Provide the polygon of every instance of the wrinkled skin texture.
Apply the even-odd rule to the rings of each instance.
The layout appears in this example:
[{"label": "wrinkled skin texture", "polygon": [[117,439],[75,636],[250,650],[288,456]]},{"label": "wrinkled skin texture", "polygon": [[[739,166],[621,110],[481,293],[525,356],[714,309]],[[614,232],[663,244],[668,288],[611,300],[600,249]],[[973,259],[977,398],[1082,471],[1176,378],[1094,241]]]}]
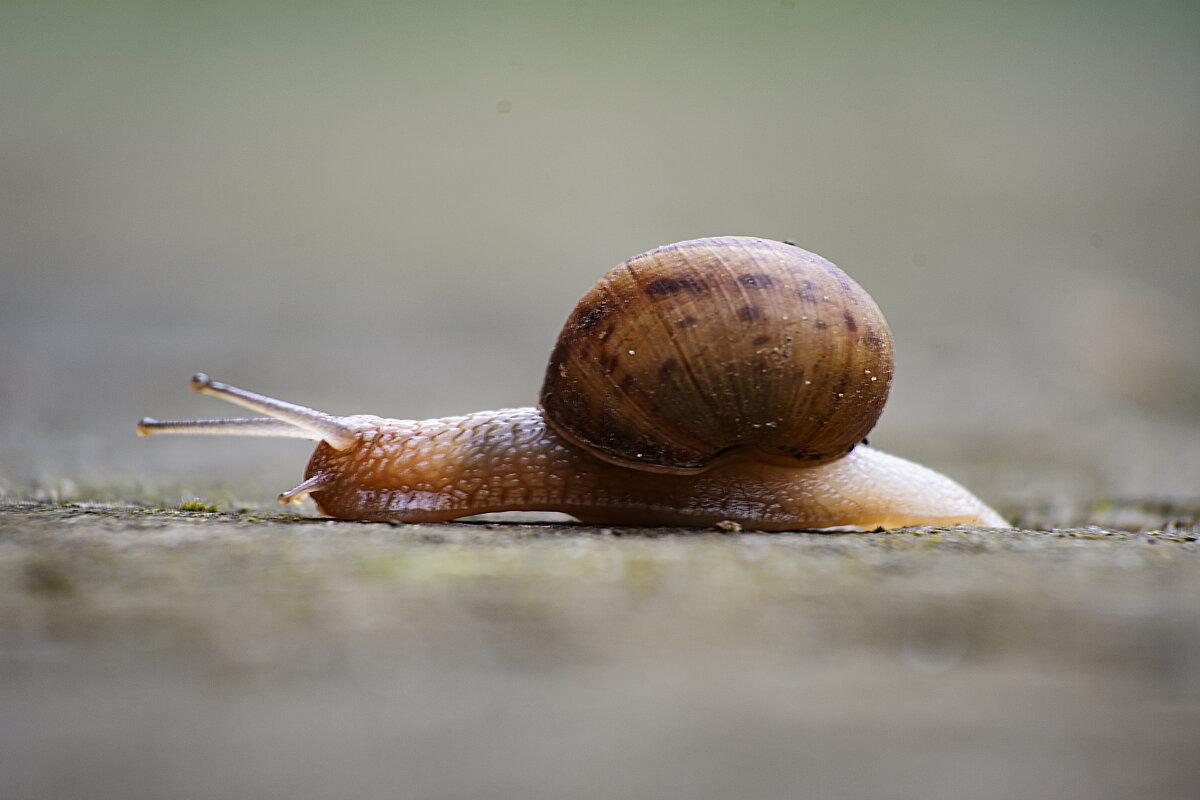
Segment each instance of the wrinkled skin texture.
[{"label": "wrinkled skin texture", "polygon": [[472,514],[508,510],[560,511],[592,523],[705,526],[728,521],[756,530],[786,530],[848,526],[868,530],[926,524],[1006,526],[1002,518],[955,482],[918,465],[861,445],[841,460],[815,467],[785,467],[734,459],[695,475],[656,474],[629,469],[598,460],[555,434],[537,408],[519,408],[427,421],[391,420],[368,416],[343,418],[361,428],[357,444],[341,452],[321,442],[310,461],[305,477],[317,483],[287,500],[309,492],[323,514],[341,519],[439,521]]}]

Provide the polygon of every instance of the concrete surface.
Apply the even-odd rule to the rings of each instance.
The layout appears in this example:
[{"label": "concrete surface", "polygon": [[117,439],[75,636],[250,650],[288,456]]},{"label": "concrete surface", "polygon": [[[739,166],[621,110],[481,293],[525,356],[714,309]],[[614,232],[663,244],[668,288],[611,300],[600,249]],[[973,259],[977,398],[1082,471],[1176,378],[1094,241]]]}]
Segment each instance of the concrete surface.
[{"label": "concrete surface", "polygon": [[0,795],[7,797],[316,798],[320,797],[657,798],[898,797],[961,798],[1186,798],[1200,780],[1200,546],[1194,509],[1104,509],[1151,526],[1129,532],[1093,526],[1049,531],[925,529],[869,534],[725,534],[710,530],[602,529],[557,523],[353,524],[286,515],[27,503],[0,508]]}]

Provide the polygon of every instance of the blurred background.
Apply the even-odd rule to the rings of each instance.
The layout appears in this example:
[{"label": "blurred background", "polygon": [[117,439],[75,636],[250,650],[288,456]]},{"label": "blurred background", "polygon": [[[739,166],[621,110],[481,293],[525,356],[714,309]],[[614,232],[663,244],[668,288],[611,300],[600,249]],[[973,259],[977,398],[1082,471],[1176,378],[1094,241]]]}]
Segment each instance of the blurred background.
[{"label": "blurred background", "polygon": [[[829,2],[762,0],[667,2],[227,2],[0,0],[0,497],[265,507],[300,478],[311,444],[294,440],[135,437],[137,419],[238,415],[238,409],[188,390],[194,372],[329,411],[422,418],[534,402],[551,344],[574,302],[611,265],[661,244],[705,235],[744,234],[791,240],[838,263],[873,294],[890,320],[897,348],[897,381],[872,444],[948,472],[1021,522],[1023,509],[1119,498],[1198,499],[1200,454],[1200,4],[1191,1]],[[941,799],[1194,797],[1200,656],[1196,543],[1172,534],[895,534],[876,536],[635,536],[473,525],[410,528],[38,506],[0,514],[0,795],[19,797],[664,797],[909,796]]]},{"label": "blurred background", "polygon": [[899,355],[893,396],[872,443],[947,471],[1004,508],[1065,497],[1196,496],[1200,460],[1200,9],[1194,2],[812,3],[795,0],[678,3],[436,2],[9,2],[0,5],[0,486],[7,497],[145,497],[166,486],[231,502],[267,502],[299,477],[310,447],[300,441],[136,439],[136,419],[227,415],[232,408],[188,392],[193,371],[330,411],[421,418],[534,402],[550,345],[573,302],[612,264],[662,243],[707,235],[744,234],[791,240],[840,264],[873,294],[891,321]]}]

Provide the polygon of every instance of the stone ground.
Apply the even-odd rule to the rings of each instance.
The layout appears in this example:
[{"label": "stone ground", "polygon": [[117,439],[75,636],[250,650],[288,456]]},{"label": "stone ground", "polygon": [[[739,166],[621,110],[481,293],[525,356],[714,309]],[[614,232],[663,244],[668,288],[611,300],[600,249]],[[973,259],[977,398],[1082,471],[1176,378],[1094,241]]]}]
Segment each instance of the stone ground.
[{"label": "stone ground", "polygon": [[283,514],[42,501],[4,505],[0,511],[0,792],[5,798],[657,797],[1193,798],[1200,783],[1200,513],[1178,505],[1113,503],[1078,509],[1008,509],[1022,530],[916,529],[886,533],[727,534],[715,531],[482,522],[435,525],[349,524]]}]

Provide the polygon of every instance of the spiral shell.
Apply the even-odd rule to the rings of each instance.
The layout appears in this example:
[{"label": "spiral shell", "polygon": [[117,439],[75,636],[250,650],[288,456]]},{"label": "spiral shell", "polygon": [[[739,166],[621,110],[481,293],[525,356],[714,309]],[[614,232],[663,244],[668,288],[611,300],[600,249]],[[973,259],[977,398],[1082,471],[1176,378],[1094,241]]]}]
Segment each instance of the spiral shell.
[{"label": "spiral shell", "polygon": [[581,300],[566,321],[548,365],[539,401],[550,424],[560,435],[605,460],[656,472],[696,472],[725,459],[758,458],[785,465],[826,463],[849,453],[875,424],[886,402],[893,370],[892,342],[885,320],[872,298],[839,268],[822,258],[792,245],[750,237],[719,237],[675,243],[632,258],[607,273]]}]

